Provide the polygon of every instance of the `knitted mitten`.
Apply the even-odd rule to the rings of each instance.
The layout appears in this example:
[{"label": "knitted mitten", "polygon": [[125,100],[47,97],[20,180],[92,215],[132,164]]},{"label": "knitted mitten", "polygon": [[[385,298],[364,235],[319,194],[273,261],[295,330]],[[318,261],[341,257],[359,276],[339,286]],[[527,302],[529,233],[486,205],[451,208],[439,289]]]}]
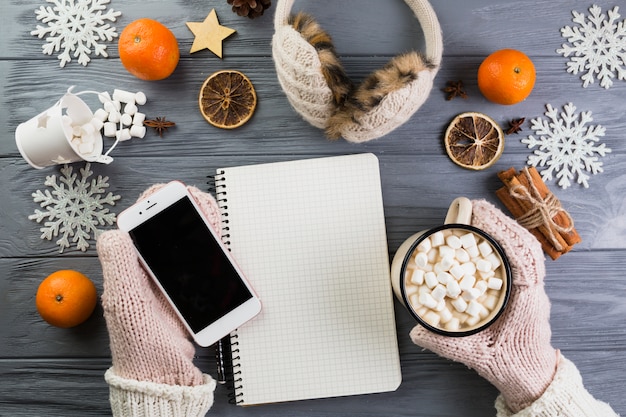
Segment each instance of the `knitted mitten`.
[{"label": "knitted mitten", "polygon": [[[208,375],[204,375],[193,363],[195,349],[186,330],[167,301],[140,264],[130,236],[125,232],[114,230],[105,232],[97,239],[97,249],[103,271],[104,285],[102,300],[104,315],[109,333],[113,366],[107,373],[106,378],[111,387],[111,403],[115,415],[143,415],[144,413],[115,412],[116,407],[136,407],[140,404],[150,403],[157,407],[164,407],[158,402],[165,398],[168,407],[178,408],[185,415],[192,415],[196,409],[199,415],[204,415],[212,403],[215,383]],[[190,191],[213,226],[219,231],[219,212],[214,198],[190,186]],[[154,185],[139,198],[145,197],[160,187]],[[198,386],[195,390],[186,387]],[[151,414],[147,408],[145,416]],[[124,403],[120,406],[113,401]]]},{"label": "knitted mitten", "polygon": [[553,380],[556,370],[558,356],[550,341],[551,331],[549,323],[550,303],[544,289],[543,281],[545,274],[544,256],[539,243],[527,230],[485,200],[473,201],[472,225],[483,230],[499,242],[509,259],[513,277],[513,284],[508,304],[498,320],[485,330],[467,337],[448,337],[435,334],[418,325],[410,333],[413,342],[440,355],[467,365],[492,383],[501,393],[509,408],[514,412],[524,409],[541,396]]}]

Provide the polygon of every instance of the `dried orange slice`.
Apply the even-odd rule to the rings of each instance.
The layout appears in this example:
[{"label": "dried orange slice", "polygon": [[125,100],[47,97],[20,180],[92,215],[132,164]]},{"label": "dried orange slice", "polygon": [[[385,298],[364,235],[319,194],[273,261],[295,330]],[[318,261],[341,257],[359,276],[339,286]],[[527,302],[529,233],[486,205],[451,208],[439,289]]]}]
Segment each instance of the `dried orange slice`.
[{"label": "dried orange slice", "polygon": [[257,100],[256,92],[250,80],[242,72],[231,70],[225,70],[214,73],[205,80],[200,91],[199,98],[199,106],[202,114],[209,123],[217,127],[225,129],[232,129],[241,126],[249,120],[255,111]]},{"label": "dried orange slice", "polygon": [[446,151],[451,159],[457,164],[465,168],[475,170],[482,170],[494,164],[501,155],[504,148],[504,134],[500,126],[492,119],[484,114],[476,112],[467,112],[456,116],[447,128],[444,139]]}]

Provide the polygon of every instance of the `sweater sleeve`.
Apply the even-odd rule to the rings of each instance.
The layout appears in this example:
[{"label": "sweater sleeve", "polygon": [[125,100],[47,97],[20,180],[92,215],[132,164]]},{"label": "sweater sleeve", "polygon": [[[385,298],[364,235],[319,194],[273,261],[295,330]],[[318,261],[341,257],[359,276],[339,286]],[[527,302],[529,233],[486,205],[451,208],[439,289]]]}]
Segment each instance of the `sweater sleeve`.
[{"label": "sweater sleeve", "polygon": [[529,406],[517,413],[513,413],[506,404],[502,395],[497,396],[495,407],[497,411],[497,417],[619,417],[611,407],[606,403],[595,399],[584,387],[580,373],[574,364],[562,356],[560,356],[555,377],[542,396]]},{"label": "sweater sleeve", "polygon": [[208,375],[203,374],[203,384],[195,386],[183,386],[163,384],[146,381],[127,379],[116,374],[111,367],[105,374],[105,379],[109,386],[109,398],[112,411],[114,417],[204,417],[213,404],[213,396],[216,385],[215,381]]}]

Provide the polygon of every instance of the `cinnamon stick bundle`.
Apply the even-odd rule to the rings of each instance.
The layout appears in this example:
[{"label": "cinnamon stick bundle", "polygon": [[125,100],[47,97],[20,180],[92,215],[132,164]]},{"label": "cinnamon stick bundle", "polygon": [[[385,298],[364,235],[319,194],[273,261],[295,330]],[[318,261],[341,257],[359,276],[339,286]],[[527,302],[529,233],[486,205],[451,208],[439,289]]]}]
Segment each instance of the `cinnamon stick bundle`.
[{"label": "cinnamon stick bundle", "polygon": [[540,242],[544,251],[554,260],[571,249],[574,245],[582,240],[580,236],[575,229],[573,220],[567,211],[561,207],[560,201],[550,191],[543,181],[540,175],[534,167],[526,167],[518,173],[513,167],[497,174],[504,186],[496,191],[496,195],[520,224],[528,229]]}]

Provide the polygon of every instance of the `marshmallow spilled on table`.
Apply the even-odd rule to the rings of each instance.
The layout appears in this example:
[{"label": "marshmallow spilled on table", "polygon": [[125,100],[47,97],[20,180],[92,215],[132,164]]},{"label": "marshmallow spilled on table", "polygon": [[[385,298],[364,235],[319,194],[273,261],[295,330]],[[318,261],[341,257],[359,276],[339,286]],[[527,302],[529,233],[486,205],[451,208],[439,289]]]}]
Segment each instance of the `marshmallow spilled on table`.
[{"label": "marshmallow spilled on table", "polygon": [[115,89],[112,96],[107,92],[100,93],[98,96],[104,107],[94,112],[94,117],[103,122],[103,134],[107,137],[115,138],[121,141],[129,140],[134,137],[143,138],[146,132],[146,128],[143,124],[146,115],[138,111],[137,105],[143,105],[148,101],[143,91],[135,93],[119,89]]},{"label": "marshmallow spilled on table", "polygon": [[488,241],[473,232],[461,229],[443,229],[427,237],[419,243],[407,264],[405,276],[405,286],[406,294],[413,310],[426,322],[432,326],[454,332],[472,329],[494,315],[499,305],[504,282],[504,274],[501,259]]}]

